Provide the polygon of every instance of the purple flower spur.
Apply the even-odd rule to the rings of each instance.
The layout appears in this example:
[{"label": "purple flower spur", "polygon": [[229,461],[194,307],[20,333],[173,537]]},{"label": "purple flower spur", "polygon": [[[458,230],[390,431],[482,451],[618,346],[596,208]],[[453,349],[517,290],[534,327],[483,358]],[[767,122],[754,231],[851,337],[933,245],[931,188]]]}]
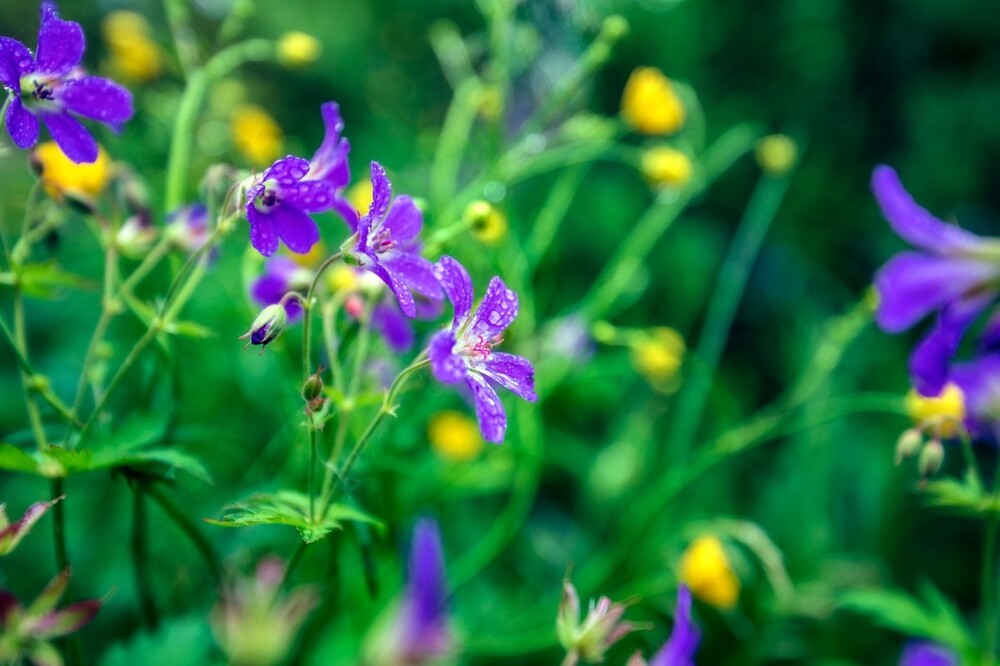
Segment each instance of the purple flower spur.
[{"label": "purple flower spur", "polygon": [[373,197],[368,213],[360,220],[354,246],[345,248],[345,260],[373,272],[386,283],[395,295],[404,314],[412,318],[417,314],[412,289],[432,300],[441,300],[443,294],[430,262],[419,254],[420,245],[417,239],[422,227],[422,213],[409,196],[401,195],[391,201],[391,185],[382,166],[376,162],[371,162],[371,178]]},{"label": "purple flower spur", "polygon": [[464,267],[451,257],[443,256],[433,268],[455,310],[451,327],[434,335],[429,344],[429,357],[433,374],[441,383],[454,384],[464,381],[472,393],[481,431],[486,440],[496,443],[503,442],[507,427],[507,418],[504,408],[490,382],[497,383],[530,402],[538,401],[534,386],[534,369],[529,361],[519,356],[493,351],[493,346],[499,343],[501,334],[510,326],[518,312],[518,296],[497,276],[489,282],[486,294],[476,311],[472,313],[473,291],[471,279]]},{"label": "purple flower spur", "polygon": [[81,26],[75,22],[60,20],[54,4],[46,2],[41,6],[41,21],[36,52],[34,58],[28,48],[13,38],[0,37],[0,82],[13,93],[6,110],[5,123],[12,140],[21,150],[35,146],[39,136],[39,119],[44,123],[53,139],[68,158],[77,163],[90,163],[96,161],[98,154],[97,143],[76,116],[98,121],[117,131],[133,114],[132,95],[124,87],[108,79],[86,75],[79,65],[85,49],[85,38]]},{"label": "purple flower spur", "polygon": [[938,219],[917,204],[904,189],[895,171],[888,166],[878,166],[872,175],[872,189],[885,217],[898,235],[916,247],[919,251],[904,251],[895,255],[876,274],[874,282],[880,298],[875,320],[883,330],[892,333],[906,330],[931,313],[938,312],[937,320],[930,332],[915,348],[910,358],[910,372],[917,390],[926,395],[938,395],[948,380],[948,368],[966,330],[996,298],[1000,287],[1000,240],[981,237]]}]

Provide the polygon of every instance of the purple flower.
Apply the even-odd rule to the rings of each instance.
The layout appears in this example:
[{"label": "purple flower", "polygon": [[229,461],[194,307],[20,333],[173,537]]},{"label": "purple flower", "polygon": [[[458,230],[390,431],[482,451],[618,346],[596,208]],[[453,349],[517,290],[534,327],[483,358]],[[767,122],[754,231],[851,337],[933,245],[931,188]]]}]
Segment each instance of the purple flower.
[{"label": "purple flower", "polygon": [[512,323],[518,312],[518,296],[505,285],[499,277],[494,277],[489,283],[486,294],[476,311],[472,314],[473,289],[470,277],[464,267],[451,257],[443,256],[433,268],[455,310],[451,327],[434,335],[429,344],[429,356],[433,373],[441,383],[454,384],[464,381],[472,393],[481,431],[486,440],[496,443],[503,441],[507,426],[505,410],[489,379],[529,401],[537,401],[534,385],[534,369],[529,361],[518,356],[491,350],[500,340],[500,336]]},{"label": "purple flower", "polygon": [[196,203],[178,208],[166,216],[167,229],[165,232],[175,246],[187,252],[195,252],[204,245],[208,238],[208,209],[203,203]]},{"label": "purple flower", "polygon": [[900,666],[958,666],[958,660],[952,652],[943,646],[930,642],[925,641],[921,642],[911,642],[904,649],[899,662]]},{"label": "purple flower", "polygon": [[966,413],[965,426],[971,435],[1000,441],[1000,352],[992,352],[980,356],[972,361],[953,365],[951,371],[951,379],[962,391]]},{"label": "purple flower", "polygon": [[904,189],[895,171],[888,166],[878,166],[873,173],[872,189],[884,215],[895,232],[920,250],[900,252],[876,273],[875,284],[880,299],[875,319],[882,329],[892,333],[906,330],[931,313],[938,312],[938,318],[930,332],[915,348],[910,359],[910,370],[917,390],[926,395],[938,395],[948,379],[948,366],[958,347],[964,332],[996,297],[1000,286],[1000,240],[983,238],[937,219],[915,202]]},{"label": "purple flower", "polygon": [[86,75],[79,67],[85,48],[85,39],[81,26],[75,22],[60,20],[54,3],[44,2],[41,7],[41,22],[35,56],[22,44],[13,38],[0,37],[0,82],[14,93],[5,116],[7,130],[16,145],[22,149],[32,148],[38,140],[40,119],[65,155],[76,163],[91,163],[98,159],[98,145],[76,116],[98,121],[117,131],[134,114],[130,91],[110,80]]},{"label": "purple flower", "polygon": [[333,191],[334,198],[332,207],[344,220],[349,226],[352,232],[357,230],[358,214],[354,207],[339,195],[350,182],[350,173],[348,159],[350,145],[347,139],[340,136],[344,126],[337,103],[331,101],[322,105],[321,110],[325,127],[325,138],[309,163],[309,170],[305,176],[306,180],[317,180],[326,182]]},{"label": "purple flower", "polygon": [[648,666],[694,666],[694,657],[700,642],[700,632],[698,628],[693,622],[691,616],[692,596],[690,590],[685,586],[681,586],[678,591],[678,596],[674,620],[674,625],[668,640],[649,662]]},{"label": "purple flower", "polygon": [[[262,306],[266,306],[278,303],[286,293],[292,291],[305,292],[313,278],[313,272],[299,264],[289,257],[277,256],[268,259],[265,263],[265,272],[250,285],[250,295],[255,302]],[[303,312],[301,305],[297,299],[291,298],[285,302],[285,308],[289,321],[294,321],[301,317]]]},{"label": "purple flower", "polygon": [[373,189],[373,199],[368,212],[359,222],[354,247],[345,250],[345,259],[374,273],[386,283],[395,295],[403,312],[411,318],[417,314],[412,290],[432,300],[440,300],[443,296],[441,286],[435,278],[432,264],[419,254],[420,245],[417,239],[422,227],[422,213],[409,196],[401,195],[391,202],[391,185],[382,166],[376,162],[371,163],[371,181]]}]

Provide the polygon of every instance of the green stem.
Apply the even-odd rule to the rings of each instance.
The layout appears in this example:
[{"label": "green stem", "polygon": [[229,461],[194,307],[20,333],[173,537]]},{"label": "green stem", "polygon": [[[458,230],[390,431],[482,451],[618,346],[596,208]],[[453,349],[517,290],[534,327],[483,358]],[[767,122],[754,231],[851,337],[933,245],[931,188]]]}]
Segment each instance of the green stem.
[{"label": "green stem", "polygon": [[211,544],[205,536],[191,520],[185,511],[176,505],[163,491],[160,487],[154,484],[148,484],[145,489],[146,494],[153,499],[162,510],[188,538],[204,561],[211,576],[217,582],[221,580],[221,572]]},{"label": "green stem", "polygon": [[[39,409],[35,400],[34,392],[29,374],[21,369],[22,390],[29,420],[37,446],[42,451],[46,450],[49,446]],[[23,299],[19,285],[14,291],[14,338],[18,347],[27,359],[27,347]]]},{"label": "green stem", "polygon": [[211,86],[239,66],[247,62],[268,60],[274,55],[274,47],[272,42],[260,39],[252,39],[226,48],[211,58],[202,69],[196,69],[190,72],[174,123],[167,165],[165,208],[168,212],[175,210],[185,203],[186,183],[190,168],[193,143],[198,115]]},{"label": "green stem", "polygon": [[38,393],[55,411],[67,424],[79,426],[71,409],[64,404],[52,390],[46,378],[36,372],[4,319],[0,316],[0,332],[8,341],[18,363],[27,378],[29,389]]},{"label": "green stem", "polygon": [[332,375],[335,389],[342,393],[344,389],[343,373],[339,358],[339,341],[336,328],[336,316],[343,299],[340,294],[336,294],[328,301],[322,304],[322,326],[324,341]]},{"label": "green stem", "polygon": [[553,185],[524,245],[526,257],[530,266],[535,270],[551,244],[568,210],[588,171],[588,165],[579,165],[562,172]]},{"label": "green stem", "polygon": [[186,77],[197,68],[200,58],[196,39],[190,23],[190,14],[184,0],[164,0],[165,11],[177,54],[179,64],[183,73]]},{"label": "green stem", "polygon": [[997,634],[997,608],[998,584],[996,566],[998,529],[1000,529],[1000,514],[995,509],[1000,488],[1000,465],[996,465],[991,492],[992,496],[991,507],[985,526],[981,580],[982,629],[983,637],[983,666],[993,666],[996,662]]},{"label": "green stem", "polygon": [[[65,501],[60,501],[53,505],[53,538],[57,573],[64,571],[70,566],[65,535]],[[63,497],[64,493],[63,479],[57,478],[51,481],[51,495],[52,499]]]},{"label": "green stem", "polygon": [[133,526],[131,538],[131,553],[136,586],[143,623],[150,630],[155,629],[157,622],[156,612],[149,567],[149,558],[146,541],[147,523],[147,515],[141,483],[137,481],[133,488]]},{"label": "green stem", "polygon": [[477,107],[481,94],[482,87],[477,78],[468,78],[456,89],[452,101],[446,114],[430,171],[429,195],[432,209],[438,210],[453,197],[461,163],[477,114]]},{"label": "green stem", "polygon": [[719,274],[694,354],[695,363],[689,364],[689,370],[675,409],[676,416],[669,441],[675,455],[682,456],[689,449],[704,411],[714,375],[725,346],[751,271],[763,245],[764,239],[779,208],[791,179],[792,169],[778,177],[762,175],[745,211]]}]

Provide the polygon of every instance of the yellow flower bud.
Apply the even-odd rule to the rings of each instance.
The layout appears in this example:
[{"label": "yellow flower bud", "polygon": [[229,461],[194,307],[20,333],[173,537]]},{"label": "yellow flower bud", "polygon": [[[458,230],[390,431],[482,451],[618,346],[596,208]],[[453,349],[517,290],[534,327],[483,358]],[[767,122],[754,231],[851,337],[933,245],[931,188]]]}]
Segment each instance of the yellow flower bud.
[{"label": "yellow flower bud", "polygon": [[685,352],[685,344],[680,334],[674,329],[667,327],[659,327],[636,333],[629,343],[631,359],[634,367],[655,389],[667,393],[675,391],[679,384],[679,372]]},{"label": "yellow flower bud", "polygon": [[366,215],[373,200],[373,189],[370,180],[363,178],[346,190],[346,199],[355,209],[361,216]]},{"label": "yellow flower bud", "polygon": [[138,81],[149,81],[155,79],[161,73],[163,65],[163,56],[160,46],[150,38],[150,25],[142,15],[132,11],[120,10],[112,12],[105,17],[102,28],[110,56],[109,66],[117,76]]},{"label": "yellow flower bud", "polygon": [[473,236],[486,245],[496,245],[506,234],[508,227],[506,216],[487,201],[477,200],[468,205],[463,214],[464,221],[468,224]]},{"label": "yellow flower bud", "polygon": [[659,146],[647,150],[643,153],[641,165],[643,175],[652,186],[658,188],[670,187],[677,188],[684,186],[690,181],[693,171],[693,166],[689,157],[679,150],[666,146]]},{"label": "yellow flower bud", "polygon": [[322,51],[322,45],[318,39],[306,33],[298,31],[293,31],[282,34],[277,44],[277,53],[278,61],[284,66],[290,69],[302,68],[318,60]]},{"label": "yellow flower bud", "polygon": [[713,535],[701,535],[693,541],[683,553],[680,564],[680,581],[688,586],[695,597],[704,602],[721,609],[731,609],[736,605],[740,590],[740,583],[731,566],[719,538]]},{"label": "yellow flower bud", "polygon": [[231,121],[231,129],[233,142],[236,148],[252,165],[261,167],[270,165],[282,152],[283,134],[277,123],[266,111],[255,105],[242,105],[234,111]]},{"label": "yellow flower bud", "polygon": [[761,138],[756,144],[755,155],[758,165],[767,173],[774,176],[782,175],[794,166],[798,156],[798,148],[794,141],[786,135],[776,134]]},{"label": "yellow flower bud", "polygon": [[949,382],[937,397],[925,397],[912,388],[906,398],[905,404],[908,414],[915,424],[921,427],[933,429],[934,433],[944,438],[951,438],[957,436],[961,430],[966,413],[964,395],[961,389],[953,383]]},{"label": "yellow flower bud", "polygon": [[88,203],[100,195],[108,184],[111,174],[111,160],[103,147],[98,146],[98,157],[94,163],[75,163],[65,156],[56,143],[49,141],[37,145],[31,153],[31,162],[37,172],[46,191],[50,196],[60,201],[65,197]]},{"label": "yellow flower bud", "polygon": [[483,447],[483,440],[476,421],[463,413],[454,411],[443,411],[433,416],[429,423],[427,435],[433,449],[442,458],[453,461],[465,461],[473,459],[478,456]]},{"label": "yellow flower bud", "polygon": [[669,79],[658,69],[651,67],[643,67],[635,70],[628,80],[623,92],[621,107],[622,117],[629,126],[641,133],[651,135],[663,135],[678,131],[684,125],[686,114],[684,106]]}]

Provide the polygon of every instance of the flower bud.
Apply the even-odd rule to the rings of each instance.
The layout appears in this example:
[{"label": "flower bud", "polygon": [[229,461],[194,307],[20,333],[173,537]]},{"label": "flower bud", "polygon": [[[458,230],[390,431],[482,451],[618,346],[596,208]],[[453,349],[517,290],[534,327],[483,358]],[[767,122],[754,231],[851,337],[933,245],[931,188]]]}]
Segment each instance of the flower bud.
[{"label": "flower bud", "polygon": [[930,441],[925,445],[920,453],[918,460],[918,470],[922,477],[926,478],[935,474],[939,471],[943,463],[945,454],[943,445],[940,440],[935,440]]},{"label": "flower bud", "polygon": [[253,322],[250,329],[238,339],[250,339],[244,349],[251,344],[261,346],[262,348],[280,336],[287,324],[287,313],[284,306],[280,303],[269,305],[263,309]]},{"label": "flower bud", "polygon": [[314,374],[310,375],[304,383],[302,390],[302,396],[307,402],[311,402],[320,396],[323,391],[323,384],[321,376],[322,368],[321,366]]},{"label": "flower bud", "polygon": [[948,439],[956,437],[963,426],[963,422],[966,416],[965,396],[961,388],[950,381],[937,396],[924,396],[915,390],[911,390],[906,397],[905,405],[908,413],[914,423],[927,428],[934,428],[941,437]]},{"label": "flower bud", "polygon": [[618,41],[627,35],[630,29],[627,19],[620,15],[615,14],[605,18],[602,24],[602,35],[613,41]]},{"label": "flower bud", "polygon": [[719,538],[708,533],[696,538],[688,547],[681,558],[680,569],[680,579],[691,591],[694,596],[704,602],[721,609],[731,609],[736,605],[740,590],[740,582],[732,568]]},{"label": "flower bud", "polygon": [[642,156],[641,167],[643,175],[652,187],[659,188],[678,188],[684,186],[690,181],[693,171],[693,166],[690,158],[682,152],[667,146],[658,146],[645,151]]},{"label": "flower bud", "polygon": [[899,464],[905,459],[917,454],[920,450],[924,440],[923,434],[919,428],[909,428],[903,432],[897,440],[895,452],[895,464]]},{"label": "flower bud", "polygon": [[115,241],[117,246],[124,255],[133,258],[142,258],[157,238],[158,229],[150,223],[148,218],[142,215],[133,215],[126,220],[118,231]]},{"label": "flower bud", "polygon": [[761,138],[756,144],[755,157],[758,164],[767,174],[774,176],[779,176],[785,173],[795,165],[798,157],[798,148],[794,141],[786,135],[776,134]]},{"label": "flower bud", "polygon": [[562,600],[558,612],[556,624],[557,635],[561,644],[568,652],[567,658],[563,663],[576,663],[580,660],[591,663],[599,663],[603,661],[606,651],[615,643],[629,633],[639,628],[635,624],[622,620],[627,604],[613,602],[605,596],[590,604],[586,617],[580,622],[580,602],[575,588],[569,580],[564,580]]},{"label": "flower bud", "polygon": [[644,67],[635,70],[627,81],[622,97],[621,111],[624,121],[632,128],[641,133],[649,135],[663,135],[676,132],[684,125],[686,114],[684,106],[670,81],[658,68]]},{"label": "flower bud", "polygon": [[496,245],[506,234],[508,226],[506,217],[490,203],[484,200],[477,200],[467,206],[463,214],[463,220],[469,227],[473,235],[480,241],[488,245]]},{"label": "flower bud", "polygon": [[277,57],[280,64],[290,69],[302,68],[317,61],[322,52],[322,45],[318,39],[306,33],[298,31],[292,31],[282,35],[278,41],[277,48]]}]

